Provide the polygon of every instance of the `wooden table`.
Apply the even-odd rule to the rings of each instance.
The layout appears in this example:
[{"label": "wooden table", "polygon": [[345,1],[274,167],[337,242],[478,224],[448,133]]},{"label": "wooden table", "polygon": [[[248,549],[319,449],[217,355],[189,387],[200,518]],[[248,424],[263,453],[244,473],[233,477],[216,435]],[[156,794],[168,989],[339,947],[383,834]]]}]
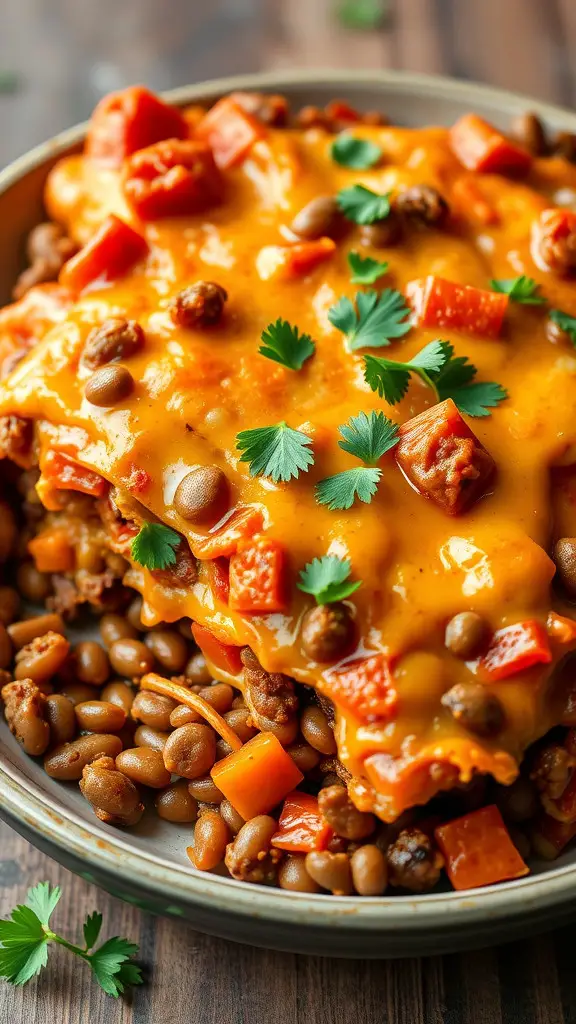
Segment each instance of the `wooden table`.
[{"label": "wooden table", "polygon": [[[401,67],[483,80],[569,105],[576,100],[576,0],[398,0],[388,3],[389,15],[381,29],[361,32],[344,28],[334,16],[337,0],[16,0],[4,6],[0,34],[0,87],[13,72],[15,92],[0,96],[0,163],[8,160],[51,133],[85,117],[103,92],[139,80],[159,89],[228,73],[285,67]],[[72,938],[86,912],[97,907],[104,913],[106,934],[124,933],[140,943],[142,957],[150,971],[150,984],[136,991],[131,1001],[115,1003],[92,984],[86,970],[63,951],[56,950],[41,980],[17,991],[0,984],[0,1024],[265,1024],[458,1024],[559,1024],[576,1020],[576,980],[573,929],[478,953],[393,962],[332,961],[261,951],[206,937],[176,923],[151,917],[106,895],[67,873],[0,823],[0,916],[5,916],[30,885],[46,878],[62,884],[65,893],[55,921]]]}]

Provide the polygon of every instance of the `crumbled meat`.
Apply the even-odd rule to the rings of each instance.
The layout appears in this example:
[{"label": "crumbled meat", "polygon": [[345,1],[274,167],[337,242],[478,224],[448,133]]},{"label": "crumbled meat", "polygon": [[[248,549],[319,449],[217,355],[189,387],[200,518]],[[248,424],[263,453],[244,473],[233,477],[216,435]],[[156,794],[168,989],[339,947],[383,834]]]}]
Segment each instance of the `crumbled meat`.
[{"label": "crumbled meat", "polygon": [[416,828],[409,828],[400,832],[397,838],[388,848],[386,852],[390,881],[393,886],[403,888],[413,892],[424,892],[433,888],[438,881],[443,863],[442,857],[429,836]]}]

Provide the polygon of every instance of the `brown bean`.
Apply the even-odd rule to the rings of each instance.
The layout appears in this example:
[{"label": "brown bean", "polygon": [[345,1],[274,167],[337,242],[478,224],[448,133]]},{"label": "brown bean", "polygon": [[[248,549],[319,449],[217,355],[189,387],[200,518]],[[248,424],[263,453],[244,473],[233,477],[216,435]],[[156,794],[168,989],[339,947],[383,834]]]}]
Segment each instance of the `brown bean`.
[{"label": "brown bean", "polygon": [[147,725],[141,725],[134,731],[134,745],[141,747],[145,747],[162,752],[163,751],[170,733],[166,731],[155,729]]},{"label": "brown bean", "polygon": [[333,604],[319,605],[307,611],[303,618],[301,633],[302,645],[306,654],[311,660],[323,663],[334,661],[350,652],[355,643],[356,631],[355,625],[349,609],[343,603],[337,602]]},{"label": "brown bean", "polygon": [[353,890],[350,860],[346,853],[332,853],[328,851],[314,851],[307,854],[305,860],[305,866],[308,873],[318,885],[336,895],[350,895]]},{"label": "brown bean", "polygon": [[121,317],[114,317],[106,320],[90,332],[84,345],[80,363],[90,369],[96,369],[100,366],[128,358],[141,350],[144,344],[144,331],[138,322]]},{"label": "brown bean", "polygon": [[137,639],[138,635],[138,631],[124,616],[114,613],[105,613],[100,620],[100,633],[104,644],[108,649],[116,640]]},{"label": "brown bean", "polygon": [[142,631],[146,628],[142,622],[141,617],[141,613],[143,601],[141,596],[137,595],[129,604],[125,614],[128,621],[138,632]]},{"label": "brown bean", "polygon": [[164,762],[169,771],[182,777],[190,779],[195,779],[208,773],[216,759],[216,739],[214,731],[206,725],[192,723],[180,727],[171,733],[163,752]]},{"label": "brown bean", "polygon": [[557,133],[554,143],[554,154],[563,157],[570,162],[576,162],[576,134],[570,132],[562,131]]},{"label": "brown bean", "polygon": [[178,705],[172,698],[149,691],[142,690],[137,693],[132,705],[131,714],[132,718],[156,729],[163,731],[169,731],[171,727],[171,714]]},{"label": "brown bean", "polygon": [[109,649],[109,658],[113,669],[120,675],[129,678],[136,678],[149,672],[154,668],[155,659],[153,654],[141,641],[132,639],[118,639],[112,643]]},{"label": "brown bean", "polygon": [[48,746],[50,739],[50,731],[45,712],[45,697],[32,680],[26,679],[19,682],[12,682],[2,687],[1,696],[5,703],[5,716],[10,729],[25,751],[31,756],[39,756],[44,753]]},{"label": "brown bean", "polygon": [[204,871],[212,870],[221,863],[225,856],[227,844],[230,838],[230,832],[224,820],[217,811],[205,811],[196,822],[194,830],[194,847],[187,847],[187,853],[194,866],[198,869]]},{"label": "brown bean", "polygon": [[257,734],[258,730],[255,726],[250,712],[248,708],[237,708],[225,713],[223,716],[227,723],[239,737],[244,744]]},{"label": "brown bean", "polygon": [[98,407],[110,407],[119,403],[128,397],[134,389],[134,380],[129,370],[121,365],[107,365],[95,371],[87,383],[85,389],[85,396],[88,402]]},{"label": "brown bean", "polygon": [[335,754],[337,749],[333,731],[323,710],[315,705],[310,705],[303,710],[300,720],[300,729],[305,740],[315,749],[328,756]]},{"label": "brown bean", "polygon": [[184,673],[188,680],[188,685],[208,685],[212,678],[207,666],[205,658],[202,652],[198,651],[193,654],[185,666]]},{"label": "brown bean", "polygon": [[152,652],[158,663],[170,673],[178,673],[182,671],[188,660],[188,646],[185,639],[175,630],[152,630],[146,634],[144,643]]},{"label": "brown bean", "polygon": [[185,780],[179,780],[160,792],[155,799],[155,806],[159,817],[164,820],[177,823],[191,823],[196,821],[198,813],[197,802],[189,792],[188,785]]},{"label": "brown bean", "polygon": [[499,698],[488,690],[483,684],[474,682],[463,682],[456,684],[442,695],[441,704],[449,710],[455,720],[464,728],[475,735],[485,738],[492,738],[501,733],[505,725],[505,713],[503,705]]},{"label": "brown bean", "polygon": [[76,570],[83,570],[95,574],[101,573],[105,568],[105,560],[103,556],[101,546],[87,538],[83,538],[76,546]]},{"label": "brown bean", "polygon": [[509,786],[501,786],[497,787],[496,802],[505,820],[517,823],[528,821],[536,816],[540,808],[537,792],[535,787],[529,779],[521,775]]},{"label": "brown bean", "polygon": [[356,841],[365,838],[374,831],[376,823],[374,816],[370,813],[358,810],[352,802],[345,787],[338,785],[333,785],[320,790],[318,796],[318,803],[321,814],[337,834],[347,839]]},{"label": "brown bean", "polygon": [[271,847],[271,838],[277,830],[277,821],[269,815],[258,815],[244,824],[226,851],[225,864],[233,878],[244,881],[265,884],[272,884],[276,881],[279,852]]},{"label": "brown bean", "polygon": [[74,681],[65,682],[60,685],[59,690],[60,694],[65,697],[74,706],[80,703],[92,700],[94,696],[94,688],[84,683]]},{"label": "brown bean", "polygon": [[71,781],[80,779],[85,766],[99,757],[104,756],[115,758],[120,754],[122,747],[120,737],[113,735],[90,734],[60,745],[50,752],[44,762],[44,768],[49,776],[60,781]]},{"label": "brown bean", "polygon": [[80,729],[98,733],[115,733],[120,731],[126,722],[126,713],[122,707],[106,701],[93,700],[76,705],[75,712],[78,723]]},{"label": "brown bean", "polygon": [[24,561],[19,564],[16,573],[16,580],[19,592],[28,600],[36,604],[42,604],[52,591],[52,586],[49,574],[39,572],[33,561]]},{"label": "brown bean", "polygon": [[47,696],[45,704],[45,716],[50,728],[50,740],[52,745],[60,745],[73,739],[77,730],[77,724],[74,707],[68,698],[61,694]]},{"label": "brown bean", "polygon": [[366,844],[359,847],[352,854],[350,862],[353,884],[357,893],[362,896],[379,896],[385,892],[388,880],[388,872],[385,856],[376,844]]},{"label": "brown bean", "polygon": [[222,817],[233,835],[237,834],[245,823],[245,821],[239,813],[227,799],[220,801],[219,810]]},{"label": "brown bean", "polygon": [[228,683],[217,682],[212,685],[201,688],[197,694],[202,698],[215,710],[222,715],[231,710],[234,697],[234,690]]},{"label": "brown bean", "polygon": [[135,782],[154,789],[162,789],[170,784],[170,773],[165,767],[161,752],[147,747],[135,747],[126,749],[119,753],[116,759],[117,768]]},{"label": "brown bean", "polygon": [[558,540],[555,545],[553,553],[553,559],[556,565],[557,577],[560,581],[565,591],[572,597],[576,596],[576,538],[569,537],[565,537]]},{"label": "brown bean", "polygon": [[99,808],[115,818],[132,818],[134,812],[141,806],[139,791],[131,780],[125,775],[116,769],[114,760],[110,757],[102,757],[85,766],[80,781],[80,789],[83,795],[95,808]]},{"label": "brown bean", "polygon": [[436,188],[426,185],[417,185],[408,188],[397,194],[394,205],[396,210],[403,217],[413,223],[427,227],[442,227],[446,222],[450,213],[450,209],[446,200]]},{"label": "brown bean", "polygon": [[19,649],[30,643],[36,638],[43,636],[50,631],[64,635],[65,631],[65,626],[61,616],[58,614],[46,614],[12,623],[8,627],[8,632],[15,647]]},{"label": "brown bean", "polygon": [[335,238],[343,231],[344,219],[339,209],[336,198],[331,195],[319,195],[310,200],[295,216],[290,225],[291,230],[301,238],[308,240],[316,240],[323,236]]},{"label": "brown bean", "polygon": [[134,691],[129,685],[120,680],[116,680],[107,684],[102,690],[100,694],[100,699],[108,702],[120,707],[125,711],[126,715],[130,714],[134,698]]},{"label": "brown bean", "polygon": [[512,135],[531,153],[536,156],[541,156],[546,154],[548,147],[544,126],[540,118],[532,112],[527,111],[513,118],[511,126]]},{"label": "brown bean", "polygon": [[377,248],[385,248],[393,246],[399,242],[402,236],[402,222],[400,217],[392,208],[387,218],[362,227],[360,236],[363,244]]},{"label": "brown bean", "polygon": [[8,668],[12,659],[12,642],[4,624],[0,622],[0,669]]},{"label": "brown bean", "polygon": [[102,686],[108,678],[110,673],[110,666],[107,654],[103,647],[95,641],[84,641],[77,644],[74,649],[74,661],[77,678],[81,681],[94,686]]},{"label": "brown bean", "polygon": [[0,586],[0,621],[6,626],[12,623],[18,614],[20,606],[20,596],[17,590],[8,586]]},{"label": "brown bean", "polygon": [[309,874],[306,868],[306,857],[302,854],[289,855],[280,863],[278,871],[278,884],[281,888],[289,891],[309,893],[317,893],[321,891],[321,887],[318,884]]},{"label": "brown bean", "polygon": [[200,281],[185,288],[176,295],[169,306],[169,312],[174,324],[186,328],[204,327],[213,325],[221,319],[226,301],[228,297],[225,289],[217,283],[206,281]]},{"label": "brown bean", "polygon": [[218,788],[210,775],[205,775],[192,780],[189,784],[189,791],[194,796],[197,801],[212,804],[220,804],[224,797],[222,793]]},{"label": "brown bean", "polygon": [[226,476],[219,467],[213,465],[198,467],[191,470],[182,478],[175,491],[173,501],[174,507],[180,516],[188,522],[199,524],[211,524],[219,520],[228,507],[229,497],[229,488]]},{"label": "brown bean", "polygon": [[455,656],[464,660],[472,658],[478,653],[487,639],[488,629],[486,621],[477,613],[470,611],[466,611],[457,614],[451,618],[446,627],[445,636],[445,645]]},{"label": "brown bean", "polygon": [[170,713],[170,725],[174,728],[178,728],[183,725],[191,723],[195,723],[203,721],[202,717],[198,713],[184,705],[179,705]]},{"label": "brown bean", "polygon": [[321,759],[321,754],[307,743],[301,742],[297,742],[287,748],[287,753],[289,754],[296,765],[303,774],[307,774],[317,767]]},{"label": "brown bean", "polygon": [[0,500],[0,562],[5,562],[12,553],[18,539],[18,529],[13,511],[7,502]]},{"label": "brown bean", "polygon": [[15,663],[15,679],[22,679],[29,678],[36,682],[41,682],[49,679],[61,669],[68,656],[70,645],[67,639],[58,633],[48,632],[44,636],[38,637],[20,649],[16,655]]}]

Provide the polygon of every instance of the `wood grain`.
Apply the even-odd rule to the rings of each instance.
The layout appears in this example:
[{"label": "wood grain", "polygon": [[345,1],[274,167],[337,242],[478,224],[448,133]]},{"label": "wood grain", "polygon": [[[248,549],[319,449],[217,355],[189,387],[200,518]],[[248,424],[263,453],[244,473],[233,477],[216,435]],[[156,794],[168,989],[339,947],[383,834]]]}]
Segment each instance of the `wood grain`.
[{"label": "wood grain", "polygon": [[[85,117],[103,92],[137,80],[159,89],[233,72],[291,67],[404,68],[482,80],[567,104],[576,101],[576,3],[572,0],[397,0],[389,3],[389,16],[383,28],[370,32],[351,32],[333,18],[337,0],[115,0],[21,0],[3,6],[0,29],[0,70],[18,73],[22,86],[15,95],[0,96],[0,162],[6,161],[57,130]],[[74,935],[85,913],[97,907],[104,913],[106,934],[125,934],[137,941],[151,982],[127,1000],[115,1002],[100,993],[84,968],[62,950],[55,950],[43,978],[18,991],[0,984],[0,1024],[231,1024],[492,1024],[571,1024],[576,1021],[576,974],[570,929],[496,949],[437,958],[386,963],[325,960],[257,950],[206,937],[181,924],[151,917],[93,888],[42,855],[0,823],[0,916],[7,915],[29,886],[44,878],[63,885],[64,895],[56,920],[63,933]]]}]

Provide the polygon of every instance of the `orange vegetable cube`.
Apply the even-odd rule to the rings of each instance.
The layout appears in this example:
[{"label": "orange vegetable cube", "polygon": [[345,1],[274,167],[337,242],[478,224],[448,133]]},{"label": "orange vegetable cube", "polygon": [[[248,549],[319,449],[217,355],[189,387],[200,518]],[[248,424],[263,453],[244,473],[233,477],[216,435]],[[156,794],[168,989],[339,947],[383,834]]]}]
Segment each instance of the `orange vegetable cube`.
[{"label": "orange vegetable cube", "polygon": [[85,467],[63,452],[51,450],[45,455],[41,468],[43,477],[48,480],[53,487],[60,489],[77,491],[88,494],[94,497],[102,497],[108,489],[108,485],[105,479],[97,473]]},{"label": "orange vegetable cube", "polygon": [[211,151],[206,143],[190,140],[168,139],[138,151],[126,161],[123,179],[123,189],[125,197],[137,215],[144,220],[148,220],[193,214],[203,210],[220,196],[220,177],[214,162]]},{"label": "orange vegetable cube", "polygon": [[406,295],[414,311],[414,320],[419,326],[446,328],[488,338],[496,338],[500,332],[509,301],[508,295],[456,283],[430,274],[425,278],[409,282],[406,287]]},{"label": "orange vegetable cube", "polygon": [[286,851],[305,853],[315,850],[325,850],[334,834],[333,829],[325,821],[319,811],[317,798],[306,793],[295,790],[285,798],[278,825],[278,830],[273,836],[271,842],[273,846]]},{"label": "orange vegetable cube", "polygon": [[95,234],[85,246],[62,267],[59,279],[60,283],[75,293],[81,292],[84,288],[98,280],[109,281],[120,277],[127,273],[135,263],[144,258],[148,250],[146,240],[126,223],[114,215],[109,215]]},{"label": "orange vegetable cube", "polygon": [[349,663],[342,668],[325,674],[319,686],[320,690],[333,700],[336,705],[350,711],[360,719],[366,721],[372,721],[378,719],[391,719],[394,715],[398,700],[388,659],[383,654],[377,654],[370,657]]},{"label": "orange vegetable cube", "polygon": [[449,137],[451,147],[456,157],[468,170],[489,173],[513,174],[517,175],[526,174],[531,168],[532,158],[529,152],[516,143],[509,140],[487,121],[474,114],[468,114],[461,117],[450,130]]},{"label": "orange vegetable cube", "polygon": [[489,805],[437,828],[434,834],[446,862],[446,870],[453,887],[458,890],[482,887],[503,881],[521,877],[529,873],[529,869],[522,859],[512,841],[497,806]]},{"label": "orange vegetable cube", "polygon": [[245,820],[270,811],[303,780],[303,775],[275,736],[268,732],[263,732],[247,742],[242,747],[214,765],[211,775],[216,785]]},{"label": "orange vegetable cube", "polygon": [[231,97],[225,97],[217,102],[206,114],[196,127],[196,136],[201,139],[205,139],[212,150],[217,166],[224,169],[240,164],[247,156],[254,143],[265,136],[266,130],[260,121],[249,113]]},{"label": "orange vegetable cube", "polygon": [[28,549],[34,560],[38,571],[44,573],[63,573],[74,570],[75,565],[75,556],[70,537],[66,530],[57,528],[49,528],[39,534],[28,543]]},{"label": "orange vegetable cube", "polygon": [[221,526],[212,531],[204,538],[193,541],[191,545],[194,555],[201,560],[219,557],[229,557],[234,554],[240,541],[252,536],[262,529],[263,521],[263,515],[259,506],[249,506],[238,507]]},{"label": "orange vegetable cube", "polygon": [[286,606],[286,588],[285,584],[286,554],[284,547],[276,541],[260,537],[239,542],[236,553],[230,558],[230,607],[237,611],[257,613],[268,613],[282,611]]},{"label": "orange vegetable cube", "polygon": [[241,671],[242,667],[240,656],[240,647],[223,643],[207,628],[197,623],[193,623],[191,629],[194,640],[208,661],[212,663],[216,669],[220,669],[235,676]]},{"label": "orange vegetable cube", "polygon": [[165,139],[182,139],[188,136],[188,123],[179,110],[167,104],[143,86],[133,86],[104,97],[97,105],[92,115],[87,134],[85,152],[89,158],[103,165],[115,168],[120,167],[124,159],[136,151]]},{"label": "orange vegetable cube", "polygon": [[290,280],[305,276],[319,264],[330,258],[336,250],[336,244],[332,238],[322,237],[316,240],[297,243],[289,245],[273,245],[262,247],[256,258],[256,265],[259,276],[263,280],[277,279],[282,280]]},{"label": "orange vegetable cube", "polygon": [[479,674],[491,681],[502,680],[539,663],[551,663],[552,656],[546,631],[543,625],[535,620],[526,620],[500,629],[493,634],[489,647],[479,663]]},{"label": "orange vegetable cube", "polygon": [[484,226],[489,226],[499,223],[500,219],[498,212],[483,195],[473,175],[467,175],[457,179],[452,186],[452,196],[458,211],[462,216],[469,218]]}]

